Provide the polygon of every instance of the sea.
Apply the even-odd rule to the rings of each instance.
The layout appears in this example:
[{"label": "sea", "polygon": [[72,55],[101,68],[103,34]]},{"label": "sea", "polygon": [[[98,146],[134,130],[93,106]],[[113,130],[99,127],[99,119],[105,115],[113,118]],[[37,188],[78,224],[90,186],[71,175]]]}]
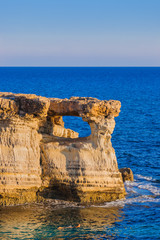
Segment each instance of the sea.
[{"label": "sea", "polygon": [[[122,105],[120,115],[115,118],[116,122],[116,126],[112,138],[112,144],[116,153],[119,168],[126,167],[131,168],[134,174],[134,182],[125,182],[125,186],[127,194],[125,199],[115,201],[101,204],[97,206],[93,205],[85,207],[65,201],[60,201],[56,200],[46,203],[20,205],[0,208],[0,239],[33,239],[35,240],[54,239],[139,239],[143,240],[150,239],[160,239],[160,67],[0,67],[0,92],[27,93],[31,93],[47,97],[64,98],[69,98],[73,96],[94,97],[103,100],[120,100]],[[81,138],[90,134],[89,125],[77,117],[68,117],[64,117],[65,126],[79,132]]]}]

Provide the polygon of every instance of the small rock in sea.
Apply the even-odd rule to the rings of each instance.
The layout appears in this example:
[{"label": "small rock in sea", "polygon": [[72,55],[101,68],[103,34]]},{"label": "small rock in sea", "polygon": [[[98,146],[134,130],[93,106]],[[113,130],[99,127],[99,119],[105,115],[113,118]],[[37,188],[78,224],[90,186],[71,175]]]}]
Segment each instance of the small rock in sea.
[{"label": "small rock in sea", "polygon": [[133,181],[134,179],[132,170],[129,168],[122,168],[118,170],[121,172],[122,176],[123,182],[128,181]]}]

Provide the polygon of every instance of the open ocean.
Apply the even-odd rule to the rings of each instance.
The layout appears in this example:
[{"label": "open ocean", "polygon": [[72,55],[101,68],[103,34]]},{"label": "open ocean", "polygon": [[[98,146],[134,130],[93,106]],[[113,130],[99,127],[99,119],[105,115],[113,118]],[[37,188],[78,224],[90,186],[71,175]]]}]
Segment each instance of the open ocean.
[{"label": "open ocean", "polygon": [[[151,68],[145,67],[106,67],[98,68],[94,67],[80,68],[76,67],[72,68],[66,67],[44,67],[0,67],[0,92],[29,93],[49,97],[68,98],[72,96],[76,96],[95,97],[102,100],[107,99],[120,100],[122,104],[120,116],[116,118],[116,126],[112,138],[112,143],[116,153],[119,168],[124,167],[128,167],[132,169],[135,178],[134,182],[127,182],[125,185],[127,193],[126,199],[116,201],[98,206],[84,207],[79,206],[75,207],[71,204],[63,202],[55,204],[34,204],[12,207],[0,208],[0,239],[64,239],[160,239],[160,67]],[[81,136],[87,136],[90,131],[89,126],[80,119],[75,117],[64,117],[65,126],[79,132]],[[79,228],[74,227],[80,224]],[[65,227],[61,229],[57,228]]]}]

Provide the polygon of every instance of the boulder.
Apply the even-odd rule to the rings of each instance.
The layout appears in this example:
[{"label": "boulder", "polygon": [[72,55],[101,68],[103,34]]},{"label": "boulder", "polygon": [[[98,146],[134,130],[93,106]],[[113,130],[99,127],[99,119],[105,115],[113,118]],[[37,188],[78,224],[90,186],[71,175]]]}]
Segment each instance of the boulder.
[{"label": "boulder", "polygon": [[128,181],[133,181],[134,179],[133,173],[131,169],[129,168],[122,168],[118,170],[121,172],[122,176],[123,182]]}]

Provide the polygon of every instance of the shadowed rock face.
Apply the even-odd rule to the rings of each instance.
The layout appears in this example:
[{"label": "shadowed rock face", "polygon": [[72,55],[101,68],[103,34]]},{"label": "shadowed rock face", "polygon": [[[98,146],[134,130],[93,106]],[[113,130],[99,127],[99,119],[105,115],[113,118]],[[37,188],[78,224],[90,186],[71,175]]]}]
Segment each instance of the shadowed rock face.
[{"label": "shadowed rock face", "polygon": [[[111,143],[111,135],[114,129],[115,125],[114,117],[119,115],[121,105],[119,101],[102,101],[92,98],[73,97],[69,99],[61,99],[40,97],[35,95],[31,95],[6,93],[0,93],[0,204],[7,205],[35,201],[46,198],[61,198],[69,200],[79,201],[83,203],[110,201],[124,197],[125,192],[121,174],[118,169],[115,153]],[[80,117],[90,125],[91,129],[91,135],[83,138],[78,138],[78,133],[70,129],[64,129],[63,116],[75,116]]]},{"label": "shadowed rock face", "polygon": [[122,176],[123,182],[128,181],[133,181],[134,179],[133,173],[131,169],[129,168],[122,168],[118,170],[121,172]]}]

